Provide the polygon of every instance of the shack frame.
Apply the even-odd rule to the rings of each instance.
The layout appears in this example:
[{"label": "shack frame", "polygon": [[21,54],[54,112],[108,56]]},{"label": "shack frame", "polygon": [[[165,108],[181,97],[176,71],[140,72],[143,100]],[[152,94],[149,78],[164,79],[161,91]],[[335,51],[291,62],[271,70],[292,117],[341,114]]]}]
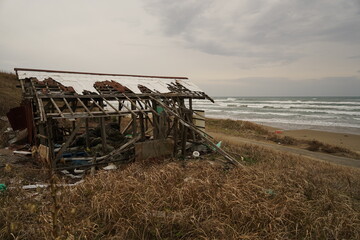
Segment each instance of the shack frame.
[{"label": "shack frame", "polygon": [[[189,79],[184,77],[145,76],[141,75],[112,74],[50,70],[22,68],[15,68],[16,75],[20,82],[23,94],[23,104],[27,110],[26,119],[28,128],[29,140],[35,147],[46,146],[46,160],[54,169],[58,167],[64,153],[74,139],[80,128],[85,128],[86,135],[88,135],[90,119],[98,119],[101,131],[101,137],[104,154],[106,152],[107,140],[105,129],[105,118],[116,117],[120,123],[123,117],[131,115],[131,122],[123,129],[119,129],[123,133],[129,130],[133,138],[123,146],[103,156],[97,158],[97,161],[109,162],[134,143],[146,141],[150,131],[153,139],[173,139],[173,157],[181,150],[181,157],[186,155],[186,141],[205,142],[217,150],[231,163],[238,165],[238,162],[216,145],[210,136],[193,124],[193,117],[194,113],[193,104],[193,99],[207,99],[214,102],[204,91],[191,91],[176,81]],[[74,91],[71,86],[65,86],[54,78],[44,84],[43,80],[32,77],[22,78],[18,76],[21,71],[50,73],[106,76],[110,79],[115,76],[130,78],[145,78],[172,79],[176,84],[168,85],[169,93],[162,93],[143,88],[142,93],[120,90],[114,86],[117,82],[111,81],[95,86],[98,92],[84,92],[80,94]],[[71,121],[72,127],[71,132],[55,155],[54,136],[55,120]],[[164,111],[160,114],[156,107],[161,107]],[[88,139],[86,139],[86,147],[89,147]],[[114,106],[114,102],[118,102],[118,107]],[[110,110],[105,107],[110,106]],[[50,81],[55,80],[56,83]]]}]

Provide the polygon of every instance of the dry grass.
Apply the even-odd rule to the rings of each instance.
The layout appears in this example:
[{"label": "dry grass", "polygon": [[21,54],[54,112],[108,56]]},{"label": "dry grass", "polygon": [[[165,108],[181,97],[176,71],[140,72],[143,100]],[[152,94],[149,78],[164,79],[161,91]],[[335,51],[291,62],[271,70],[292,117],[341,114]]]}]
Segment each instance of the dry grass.
[{"label": "dry grass", "polygon": [[238,120],[222,119],[206,119],[207,130],[214,132],[225,133],[233,136],[237,136],[259,140],[271,141],[277,143],[294,146],[307,149],[311,151],[322,152],[338,156],[349,157],[349,158],[360,159],[360,155],[353,151],[343,147],[327,144],[314,140],[302,140],[287,136],[281,136],[270,131],[264,127],[258,124],[250,122]]},{"label": "dry grass", "polygon": [[[88,177],[85,183],[72,188],[60,189],[58,199],[60,208],[57,226],[60,230],[60,239],[360,239],[360,171],[292,156],[252,146],[240,145],[230,145],[225,142],[228,149],[235,153],[241,153],[249,164],[246,169],[232,169],[206,161],[168,162],[150,165],[139,163],[132,164],[123,171],[107,172],[100,172],[94,177]],[[20,190],[9,192],[0,198],[0,239],[11,239],[13,235],[19,239],[48,239],[51,234],[51,200],[48,192],[38,191],[39,195],[33,196]]]},{"label": "dry grass", "polygon": [[251,122],[238,120],[222,119],[215,119],[207,118],[206,121],[206,126],[207,130],[218,132],[234,135],[247,137],[248,136],[269,135],[269,131],[262,126]]}]

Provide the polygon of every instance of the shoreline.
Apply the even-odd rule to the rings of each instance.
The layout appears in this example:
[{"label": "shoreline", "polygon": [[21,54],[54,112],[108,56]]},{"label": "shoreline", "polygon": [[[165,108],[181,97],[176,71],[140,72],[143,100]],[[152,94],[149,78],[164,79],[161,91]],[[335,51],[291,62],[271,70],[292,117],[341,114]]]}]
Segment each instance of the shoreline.
[{"label": "shoreline", "polygon": [[[286,136],[295,138],[301,140],[311,140],[309,141],[316,140],[328,144],[346,148],[355,152],[360,153],[360,134],[351,133],[350,128],[348,132],[334,132],[324,130],[310,129],[303,128],[301,129],[286,129],[261,123],[255,122],[251,122],[262,126],[269,131],[280,135],[281,136]],[[209,117],[215,119],[225,119],[223,118],[219,118]],[[239,121],[248,121],[244,120],[236,119]]]},{"label": "shoreline", "polygon": [[279,130],[288,131],[306,130],[313,131],[327,132],[341,134],[347,134],[356,135],[360,136],[360,125],[359,128],[354,127],[334,126],[315,125],[293,124],[277,122],[270,123],[268,122],[255,121],[244,119],[235,118],[227,117],[220,117],[217,115],[206,115],[206,118],[219,119],[229,119],[237,121],[237,120],[242,121],[246,121],[258,124],[267,127]]}]

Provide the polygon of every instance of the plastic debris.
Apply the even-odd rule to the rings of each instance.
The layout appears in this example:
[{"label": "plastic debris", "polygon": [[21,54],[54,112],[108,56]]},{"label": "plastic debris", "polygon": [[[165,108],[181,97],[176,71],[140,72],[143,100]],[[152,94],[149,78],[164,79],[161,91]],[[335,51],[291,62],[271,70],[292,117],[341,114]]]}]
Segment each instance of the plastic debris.
[{"label": "plastic debris", "polygon": [[32,155],[32,152],[28,151],[16,151],[16,150],[12,152],[15,154],[28,155]]},{"label": "plastic debris", "polygon": [[200,155],[201,154],[197,151],[194,151],[192,155],[194,156],[192,157],[199,157]]},{"label": "plastic debris", "polygon": [[0,184],[0,192],[2,192],[6,191],[7,188],[5,184]]},{"label": "plastic debris", "polygon": [[[64,174],[64,175],[73,179],[79,179],[83,178],[83,175],[75,175],[66,170],[64,170],[60,172]],[[76,173],[75,170],[74,173]]]},{"label": "plastic debris", "polygon": [[107,166],[102,169],[104,170],[116,170],[117,169],[116,165],[111,163],[112,164],[110,164]]},{"label": "plastic debris", "polygon": [[265,192],[267,194],[271,196],[277,195],[276,194],[273,189],[266,189]]},{"label": "plastic debris", "polygon": [[[22,189],[29,190],[29,189],[46,188],[50,186],[50,184],[34,184],[32,185],[28,185],[22,186]],[[56,184],[56,186],[66,187],[67,186],[75,186],[79,184],[84,182],[84,180],[81,180],[77,182],[72,184]]]}]

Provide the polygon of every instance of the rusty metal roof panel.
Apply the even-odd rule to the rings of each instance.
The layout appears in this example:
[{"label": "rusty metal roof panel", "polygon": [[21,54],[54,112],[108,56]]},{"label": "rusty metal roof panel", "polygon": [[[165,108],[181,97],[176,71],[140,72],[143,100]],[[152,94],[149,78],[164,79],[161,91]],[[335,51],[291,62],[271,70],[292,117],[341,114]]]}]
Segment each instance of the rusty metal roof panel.
[{"label": "rusty metal roof panel", "polygon": [[94,83],[108,80],[117,82],[126,87],[135,93],[142,93],[137,86],[142,85],[155,92],[164,93],[169,93],[168,85],[179,83],[191,91],[203,92],[202,90],[189,80],[183,77],[173,77],[151,76],[131,75],[113,74],[93,73],[71,72],[47,70],[31,69],[23,69],[17,68],[16,71],[19,79],[31,78],[32,77],[36,78],[40,81],[51,78],[64,85],[73,87],[78,94],[82,94],[84,90],[92,92],[97,92],[94,87]]}]

